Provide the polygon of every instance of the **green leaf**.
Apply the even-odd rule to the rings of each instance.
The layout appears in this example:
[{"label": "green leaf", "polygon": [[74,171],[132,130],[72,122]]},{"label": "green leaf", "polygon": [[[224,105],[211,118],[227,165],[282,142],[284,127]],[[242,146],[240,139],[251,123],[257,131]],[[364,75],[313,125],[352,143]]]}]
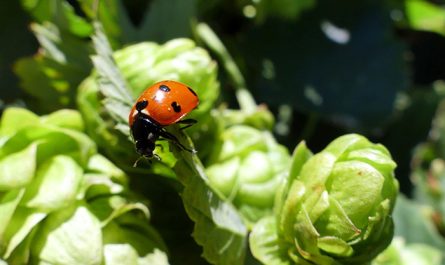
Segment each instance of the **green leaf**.
[{"label": "green leaf", "polygon": [[31,182],[34,177],[36,169],[36,162],[37,144],[32,144],[27,147],[15,153],[9,155],[0,160],[0,190],[7,190],[24,187]]},{"label": "green leaf", "polygon": [[104,33],[101,25],[98,21],[94,22],[95,30],[95,34],[93,37],[93,41],[97,55],[92,57],[95,67],[99,76],[99,89],[105,97],[104,104],[105,108],[115,120],[126,125],[128,117],[127,116],[130,111],[133,101],[133,97],[130,93],[125,80],[117,67],[113,57],[112,50]]},{"label": "green leaf", "polygon": [[[149,6],[141,6],[145,11],[140,25],[134,25],[130,19],[122,2],[118,0],[109,0],[99,2],[98,16],[103,24],[104,30],[113,47],[119,47],[125,44],[141,42],[148,39],[158,42],[164,42],[171,39],[181,37],[189,37],[191,34],[191,18],[195,17],[196,9],[196,0],[156,0],[149,2]],[[83,9],[91,18],[95,19],[96,15],[92,7],[94,0],[80,0]]]},{"label": "green leaf", "polygon": [[421,30],[434,32],[445,36],[445,11],[442,6],[433,3],[428,1],[422,0],[409,0],[405,2],[405,12],[408,25],[412,28],[417,30]]},{"label": "green leaf", "polygon": [[54,24],[58,25],[58,27],[64,30],[81,37],[86,37],[90,35],[92,31],[92,27],[85,19],[81,17],[76,15],[74,9],[67,1],[63,0],[21,0],[23,8],[28,11],[34,18],[34,19],[40,23],[47,21],[49,21]]},{"label": "green leaf", "polygon": [[49,212],[69,206],[75,201],[83,178],[83,170],[72,158],[62,155],[57,155],[48,160],[40,166],[32,183],[27,188],[21,204],[27,207],[39,209],[40,211]]},{"label": "green leaf", "polygon": [[35,100],[34,107],[44,111],[51,111],[65,107],[73,107],[77,87],[80,83],[89,73],[91,69],[91,63],[89,57],[90,49],[87,42],[59,29],[55,25],[48,23],[41,25],[32,23],[31,28],[39,41],[42,47],[38,54],[33,57],[28,57],[18,60],[14,66],[14,71],[21,78],[20,86]]},{"label": "green leaf", "polygon": [[115,0],[99,1],[99,5],[95,8],[97,2],[94,0],[79,0],[79,4],[81,5],[82,9],[87,15],[92,20],[99,18],[104,27],[104,31],[109,39],[113,47],[121,47],[125,42],[125,36],[134,32],[134,27],[131,22],[126,12],[126,10],[121,0]]},{"label": "green leaf", "polygon": [[35,236],[35,239],[32,245],[32,255],[34,259],[51,264],[74,264],[97,265],[101,264],[103,251],[101,227],[99,220],[91,213],[87,207],[79,203],[67,208],[62,209],[49,215]]},{"label": "green leaf", "polygon": [[[247,229],[243,223],[241,217],[233,206],[229,203],[222,200],[221,195],[210,188],[209,181],[199,160],[196,156],[185,152],[180,152],[175,146],[171,145],[178,160],[174,168],[178,178],[184,186],[182,197],[185,208],[189,216],[195,223],[193,235],[197,243],[203,247],[203,256],[210,262],[216,264],[244,264],[244,260],[246,248]],[[185,142],[187,138],[176,128],[174,132],[181,142]],[[190,141],[186,146],[190,146]]]}]

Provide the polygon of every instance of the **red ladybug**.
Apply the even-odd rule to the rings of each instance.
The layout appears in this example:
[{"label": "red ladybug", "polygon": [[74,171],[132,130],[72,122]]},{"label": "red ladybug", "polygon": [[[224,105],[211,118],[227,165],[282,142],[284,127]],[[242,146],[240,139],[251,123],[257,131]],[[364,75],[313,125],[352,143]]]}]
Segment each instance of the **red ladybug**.
[{"label": "red ladybug", "polygon": [[194,150],[190,150],[183,146],[175,136],[166,131],[164,127],[170,125],[178,123],[186,124],[185,128],[195,124],[196,120],[190,119],[180,120],[199,105],[199,100],[197,94],[188,86],[179,82],[169,80],[159,82],[151,86],[144,91],[137,100],[129,115],[129,124],[133,138],[135,142],[136,150],[140,155],[148,158],[157,157],[153,152],[155,148],[155,142],[161,137],[166,139],[172,142],[182,149],[187,151],[194,152]]}]

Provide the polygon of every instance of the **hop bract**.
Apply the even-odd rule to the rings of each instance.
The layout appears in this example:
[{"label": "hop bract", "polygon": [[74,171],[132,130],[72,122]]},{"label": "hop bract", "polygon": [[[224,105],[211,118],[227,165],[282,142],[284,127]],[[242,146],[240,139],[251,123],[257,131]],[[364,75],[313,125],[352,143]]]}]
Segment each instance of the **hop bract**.
[{"label": "hop bract", "polygon": [[398,183],[394,177],[395,164],[386,148],[381,145],[372,143],[362,136],[352,134],[337,138],[320,153],[312,155],[304,144],[300,144],[296,150],[288,181],[283,187],[277,198],[277,218],[266,218],[255,227],[251,240],[254,255],[267,264],[271,264],[272,255],[267,255],[266,243],[259,240],[264,237],[276,242],[281,248],[272,259],[287,264],[365,264],[387,247],[393,237],[393,222],[391,216],[398,190]]}]

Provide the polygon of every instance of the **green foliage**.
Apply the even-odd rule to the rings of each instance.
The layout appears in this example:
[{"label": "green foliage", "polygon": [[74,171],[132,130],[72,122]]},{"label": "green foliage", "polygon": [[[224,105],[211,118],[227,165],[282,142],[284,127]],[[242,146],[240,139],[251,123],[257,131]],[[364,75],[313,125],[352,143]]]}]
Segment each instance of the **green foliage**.
[{"label": "green foliage", "polygon": [[39,23],[48,22],[56,24],[61,31],[68,32],[80,37],[84,37],[89,36],[92,32],[92,27],[85,19],[81,17],[76,14],[73,7],[69,3],[64,1],[50,0],[21,0],[23,8],[33,17],[35,21]]},{"label": "green foliage", "polygon": [[[1,150],[0,155],[0,213],[1,218],[0,233],[0,256],[12,264],[27,264],[31,258],[34,262],[46,262],[52,264],[102,264],[104,255],[107,256],[107,247],[124,248],[143,259],[155,254],[154,249],[165,250],[163,242],[154,230],[147,224],[148,210],[145,205],[137,201],[128,189],[128,176],[104,157],[97,153],[95,144],[82,132],[83,122],[79,113],[73,110],[60,110],[44,117],[40,117],[25,109],[9,108],[3,114],[0,127]],[[139,239],[128,237],[119,237],[126,232],[139,233],[143,233]],[[109,257],[106,264],[116,263],[115,257]],[[16,123],[19,118],[22,123]],[[108,230],[112,225],[114,230]]]},{"label": "green foliage", "polygon": [[[198,159],[190,154],[182,152],[175,155],[178,160],[173,168],[179,180],[184,187],[183,196],[184,205],[189,216],[196,223],[193,235],[197,243],[203,246],[205,259],[217,264],[243,264],[247,231],[240,217],[231,204],[220,199],[218,195],[209,187],[207,178]],[[95,47],[97,54],[94,59],[99,75],[99,90],[110,100],[119,100],[124,103],[127,98],[115,97],[121,93],[127,94],[130,90],[125,83],[120,75],[112,75],[119,72],[118,66],[112,59],[111,50],[99,24],[96,24]],[[187,50],[194,49],[194,45],[186,40],[180,40],[170,45],[166,44],[160,55],[166,56],[167,61],[176,55],[179,49],[187,54]],[[181,142],[188,140],[176,130],[175,134]],[[195,49],[190,55],[195,58],[194,51],[201,55],[207,55]],[[203,61],[198,57],[191,62]],[[208,69],[203,69],[202,73],[208,74]],[[202,64],[196,64],[198,72]],[[200,95],[201,90],[197,89],[196,94]],[[184,43],[189,45],[179,45]],[[119,119],[115,115],[115,120]],[[107,105],[105,100],[105,109]],[[181,57],[177,60],[181,61]]]},{"label": "green foliage", "polygon": [[97,15],[93,7],[95,4],[95,0],[79,0],[80,4],[87,15],[92,19],[99,17],[103,25],[105,33],[109,39],[113,47],[120,47],[124,44],[140,42],[149,39],[159,42],[164,42],[177,37],[189,37],[191,33],[190,22],[190,18],[195,17],[195,0],[157,0],[151,1],[149,6],[142,6],[143,16],[139,25],[135,26],[128,15],[122,2],[118,0],[105,0],[99,2]]},{"label": "green foliage", "polygon": [[[219,84],[216,78],[216,65],[202,48],[197,47],[191,39],[176,39],[161,45],[151,42],[145,42],[129,46],[114,53],[112,58],[108,58],[104,55],[100,57],[96,56],[94,60],[99,78],[94,73],[81,84],[79,88],[78,101],[79,107],[85,118],[87,131],[98,144],[102,148],[117,161],[124,164],[132,164],[137,158],[133,145],[129,140],[128,117],[133,99],[149,86],[158,81],[167,79],[178,80],[187,84],[194,89],[199,96],[201,103],[198,109],[190,117],[197,119],[204,118],[214,104],[219,90]],[[100,104],[101,93],[106,95],[108,99],[105,103],[105,108]],[[199,125],[192,129],[198,135],[204,133]],[[159,153],[165,162],[169,160],[167,151],[166,155]],[[118,69],[114,69],[109,66],[115,59]],[[114,116],[118,122],[108,121],[110,115]],[[108,85],[120,88],[120,90],[109,89]],[[102,37],[97,45],[105,45]],[[199,153],[205,154],[205,149]],[[119,74],[123,78],[118,78]]]},{"label": "green foliage", "polygon": [[[230,1],[168,0],[138,1],[106,0],[22,0],[2,5],[0,65],[0,110],[4,110],[0,124],[0,264],[209,264],[373,264],[445,264],[445,196],[444,85],[437,79],[444,79],[442,56],[444,28],[444,10],[440,3],[421,0],[332,2],[309,0],[252,0]],[[199,122],[185,131],[176,125],[164,127],[188,148],[197,150],[197,154],[183,151],[169,141],[158,141],[155,152],[160,159],[148,161],[135,152],[128,125],[128,114],[137,96],[148,86],[165,79],[178,80],[193,88],[200,98],[200,106],[187,116]],[[410,191],[409,175],[414,186],[411,200],[398,193],[398,182],[394,177],[395,169],[403,191]],[[22,108],[5,108],[4,102],[15,100],[38,114]],[[29,32],[38,40],[39,48],[32,57],[28,51],[33,45]],[[425,63],[431,55],[438,64]],[[17,80],[7,75],[14,70]],[[436,47],[427,45],[441,39]],[[291,157],[288,153],[299,142]],[[154,211],[148,211],[148,200]],[[15,91],[19,83],[22,93]]]},{"label": "green foliage", "polygon": [[438,33],[444,35],[445,31],[444,27],[445,25],[445,11],[438,5],[432,3],[428,1],[420,0],[409,0],[405,2],[406,21],[409,27],[419,30],[424,30]]},{"label": "green foliage", "polygon": [[33,107],[38,110],[44,112],[52,111],[64,107],[73,107],[75,103],[76,90],[81,81],[87,76],[91,68],[91,64],[89,60],[89,48],[87,43],[65,31],[63,31],[55,25],[47,22],[43,24],[32,24],[31,28],[36,36],[42,48],[39,53],[32,57],[23,58],[17,61],[14,69],[16,73],[21,79],[21,86],[26,92],[36,100]]}]

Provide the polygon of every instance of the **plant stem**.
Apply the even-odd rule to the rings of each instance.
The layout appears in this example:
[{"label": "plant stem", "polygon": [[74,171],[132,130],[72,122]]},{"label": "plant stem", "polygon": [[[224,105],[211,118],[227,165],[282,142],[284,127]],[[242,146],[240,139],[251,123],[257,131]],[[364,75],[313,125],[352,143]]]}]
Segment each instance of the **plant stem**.
[{"label": "plant stem", "polygon": [[231,56],[222,42],[211,28],[207,24],[203,23],[199,23],[196,27],[196,32],[201,40],[206,44],[211,51],[215,53],[222,63],[224,68],[227,72],[230,78],[234,84],[236,89],[236,96],[241,109],[247,112],[253,112],[257,109],[257,105],[254,99],[251,94],[248,90],[246,86],[245,80],[236,64]]},{"label": "plant stem", "polygon": [[301,139],[308,141],[313,134],[314,131],[320,119],[320,115],[318,113],[314,112],[310,112],[308,119],[308,120],[305,125],[301,134]]}]

